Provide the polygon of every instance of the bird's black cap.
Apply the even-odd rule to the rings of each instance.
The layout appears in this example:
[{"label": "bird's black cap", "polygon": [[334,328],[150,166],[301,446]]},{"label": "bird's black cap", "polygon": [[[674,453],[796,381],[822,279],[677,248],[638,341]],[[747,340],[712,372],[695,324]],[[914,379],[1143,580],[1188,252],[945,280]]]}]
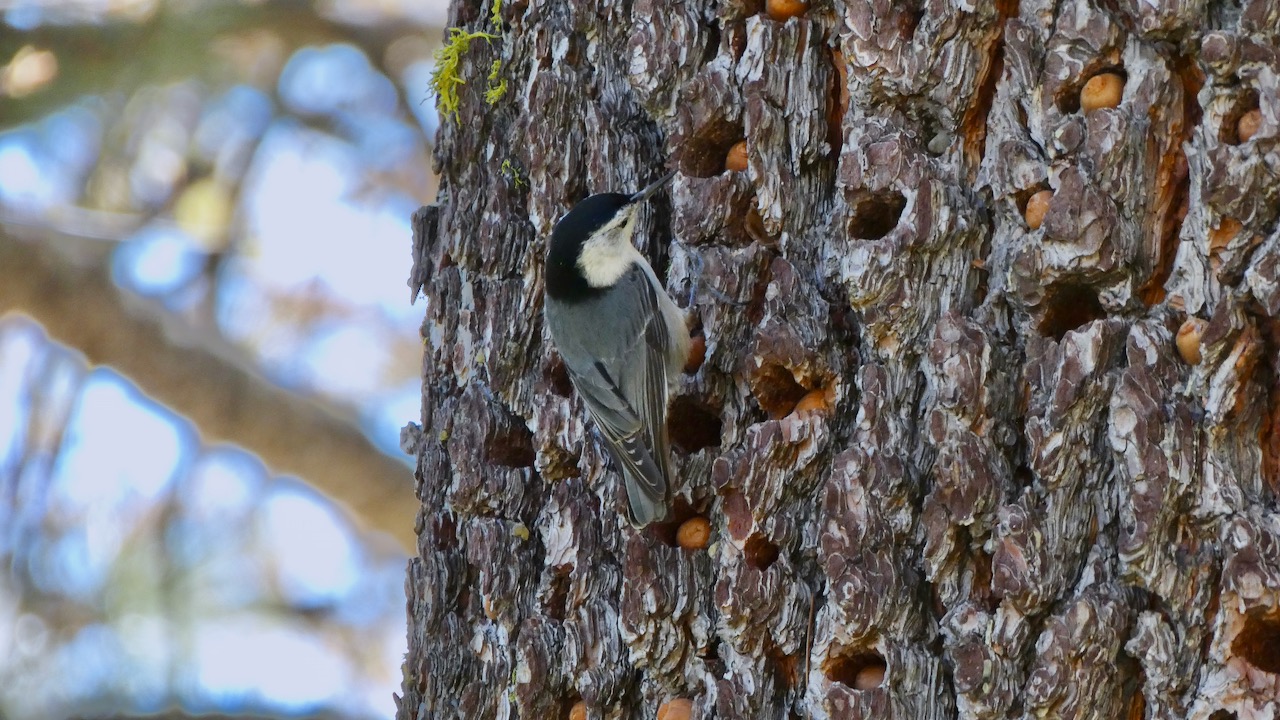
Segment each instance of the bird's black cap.
[{"label": "bird's black cap", "polygon": [[577,265],[582,246],[590,237],[632,202],[632,196],[618,193],[602,193],[589,196],[581,201],[557,222],[550,240],[546,264],[546,291],[552,298],[569,302],[584,299],[602,293],[604,289],[591,287]]},{"label": "bird's black cap", "polygon": [[589,196],[578,203],[556,223],[549,244],[546,265],[546,291],[552,298],[567,302],[582,300],[604,292],[604,288],[591,288],[577,265],[582,246],[593,234],[612,219],[628,205],[645,201],[675,176],[673,171],[635,194],[602,193]]}]

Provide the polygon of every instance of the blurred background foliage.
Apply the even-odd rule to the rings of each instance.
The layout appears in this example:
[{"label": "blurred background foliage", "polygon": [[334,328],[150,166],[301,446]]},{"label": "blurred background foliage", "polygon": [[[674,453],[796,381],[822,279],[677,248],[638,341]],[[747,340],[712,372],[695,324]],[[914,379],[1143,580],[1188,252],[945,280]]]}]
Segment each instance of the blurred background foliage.
[{"label": "blurred background foliage", "polygon": [[435,195],[429,149],[438,119],[427,86],[446,15],[441,0],[0,0],[4,24],[0,31],[0,718],[123,717],[392,717],[405,641],[403,574],[416,512],[409,461],[399,448],[399,428],[419,414],[422,308],[409,304],[410,215]]}]

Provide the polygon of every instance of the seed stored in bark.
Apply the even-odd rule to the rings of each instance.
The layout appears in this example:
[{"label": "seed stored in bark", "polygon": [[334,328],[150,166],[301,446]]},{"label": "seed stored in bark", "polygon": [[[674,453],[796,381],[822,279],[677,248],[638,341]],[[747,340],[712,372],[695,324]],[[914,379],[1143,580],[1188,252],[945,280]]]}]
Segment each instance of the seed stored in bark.
[{"label": "seed stored in bark", "polygon": [[706,548],[709,543],[711,532],[710,522],[705,518],[698,515],[683,522],[677,530],[677,543],[686,550],[700,550]]},{"label": "seed stored in bark", "polygon": [[1028,199],[1024,216],[1028,227],[1032,230],[1036,230],[1041,227],[1048,210],[1050,201],[1053,196],[1053,191],[1049,190],[1043,190],[1034,194]]},{"label": "seed stored in bark", "polygon": [[696,335],[691,338],[689,355],[684,368],[685,374],[695,374],[702,365],[705,360],[706,348],[706,338],[702,335]]},{"label": "seed stored in bark", "polygon": [[684,698],[680,698],[669,701],[661,706],[657,713],[657,720],[689,720],[692,715],[692,701]]},{"label": "seed stored in bark", "polygon": [[811,391],[802,397],[793,410],[794,414],[821,413],[825,413],[830,410],[830,404],[827,390],[820,388]]},{"label": "seed stored in bark", "polygon": [[871,664],[859,670],[854,680],[854,688],[861,691],[870,690],[878,687],[882,685],[886,674],[886,667],[881,664]]},{"label": "seed stored in bark", "polygon": [[584,701],[579,700],[571,708],[568,715],[568,720],[586,720],[587,715],[586,706]]},{"label": "seed stored in bark", "polygon": [[1114,73],[1103,73],[1093,77],[1088,80],[1081,91],[1080,100],[1081,109],[1086,113],[1102,108],[1110,108],[1118,106],[1121,102],[1125,81],[1123,77]]},{"label": "seed stored in bark", "polygon": [[725,159],[725,169],[734,172],[746,171],[748,165],[747,145],[745,140],[740,140],[731,147],[728,152]]},{"label": "seed stored in bark", "polygon": [[1184,361],[1191,365],[1197,365],[1202,361],[1201,347],[1201,341],[1204,330],[1207,324],[1205,320],[1191,316],[1182,324],[1177,333],[1175,342],[1180,355]]},{"label": "seed stored in bark", "polygon": [[1262,120],[1260,109],[1255,108],[1245,113],[1239,120],[1237,126],[1237,131],[1239,142],[1246,142],[1252,138],[1260,128]]},{"label": "seed stored in bark", "polygon": [[793,17],[801,15],[807,11],[808,7],[807,3],[796,0],[767,0],[766,7],[767,12],[770,18],[779,22],[784,22]]}]

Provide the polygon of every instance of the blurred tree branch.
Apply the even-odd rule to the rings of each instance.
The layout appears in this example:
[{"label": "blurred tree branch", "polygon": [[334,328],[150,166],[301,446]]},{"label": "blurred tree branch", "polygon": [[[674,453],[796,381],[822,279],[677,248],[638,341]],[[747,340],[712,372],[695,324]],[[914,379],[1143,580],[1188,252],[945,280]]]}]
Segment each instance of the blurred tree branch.
[{"label": "blurred tree branch", "polygon": [[348,509],[360,525],[389,533],[408,551],[416,547],[414,527],[417,507],[410,469],[378,450],[343,411],[315,399],[302,397],[268,381],[253,370],[253,363],[211,329],[202,330],[114,284],[105,251],[95,258],[61,251],[45,232],[36,242],[19,239],[9,228],[0,223],[0,315],[21,311],[42,324],[53,338],[82,352],[90,363],[108,365],[130,378],[147,395],[191,420],[207,439],[233,442],[258,455],[273,472],[295,475]]},{"label": "blurred tree branch", "polygon": [[[11,127],[46,116],[84,96],[117,90],[129,92],[149,84],[162,84],[195,77],[206,78],[217,65],[209,63],[209,51],[217,40],[245,33],[268,31],[281,40],[288,52],[303,45],[346,41],[360,48],[378,66],[389,41],[405,33],[405,26],[394,23],[367,25],[343,24],[319,15],[311,2],[296,0],[266,3],[250,3],[227,1],[184,5],[162,2],[154,14],[142,22],[124,19],[104,24],[45,24],[22,33],[0,35],[0,63],[6,62],[26,45],[54,52],[59,66],[57,77],[40,91],[21,98],[5,98],[0,107],[0,127]],[[274,71],[254,79],[268,85],[277,79]]]},{"label": "blurred tree branch", "polygon": [[[0,219],[0,314],[17,311],[34,317],[57,340],[82,352],[91,363],[109,365],[131,378],[146,394],[192,420],[206,438],[233,442],[258,455],[275,472],[294,474],[347,508],[362,526],[383,529],[410,552],[416,545],[413,532],[417,503],[409,470],[377,449],[361,432],[348,412],[278,387],[258,374],[253,361],[220,337],[217,329],[169,313],[155,303],[127,293],[112,282],[107,252],[84,246],[85,237],[122,237],[136,228],[134,214],[90,212],[85,219],[66,207],[58,225],[27,229]],[[59,69],[51,83],[29,95],[0,101],[0,127],[12,127],[47,116],[84,96],[118,92],[131,95],[141,88],[197,78],[218,84],[249,81],[273,94],[281,67],[298,47],[343,42],[357,46],[382,71],[390,41],[414,31],[395,21],[356,25],[319,14],[314,3],[303,0],[257,3],[223,0],[193,4],[160,3],[146,18],[126,17],[99,24],[45,23],[24,32],[0,35],[0,65],[27,46],[53,52]],[[263,56],[236,44],[240,40],[266,37],[280,49]],[[212,56],[229,54],[231,62],[209,62]],[[73,252],[62,251],[63,240],[74,240]],[[397,86],[398,103],[407,103],[402,90]]]}]

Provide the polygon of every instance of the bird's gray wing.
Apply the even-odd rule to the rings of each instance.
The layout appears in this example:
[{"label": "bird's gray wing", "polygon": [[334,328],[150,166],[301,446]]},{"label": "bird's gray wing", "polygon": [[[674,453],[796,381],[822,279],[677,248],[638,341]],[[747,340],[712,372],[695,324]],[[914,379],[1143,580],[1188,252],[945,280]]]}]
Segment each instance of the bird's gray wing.
[{"label": "bird's gray wing", "polygon": [[580,342],[561,345],[560,350],[574,384],[600,430],[606,446],[623,473],[629,502],[631,523],[642,526],[665,518],[669,499],[670,453],[666,427],[667,383],[670,342],[656,293],[663,291],[655,287],[641,267],[635,265],[592,309],[593,318],[579,317],[575,322],[591,331],[575,333]]}]

